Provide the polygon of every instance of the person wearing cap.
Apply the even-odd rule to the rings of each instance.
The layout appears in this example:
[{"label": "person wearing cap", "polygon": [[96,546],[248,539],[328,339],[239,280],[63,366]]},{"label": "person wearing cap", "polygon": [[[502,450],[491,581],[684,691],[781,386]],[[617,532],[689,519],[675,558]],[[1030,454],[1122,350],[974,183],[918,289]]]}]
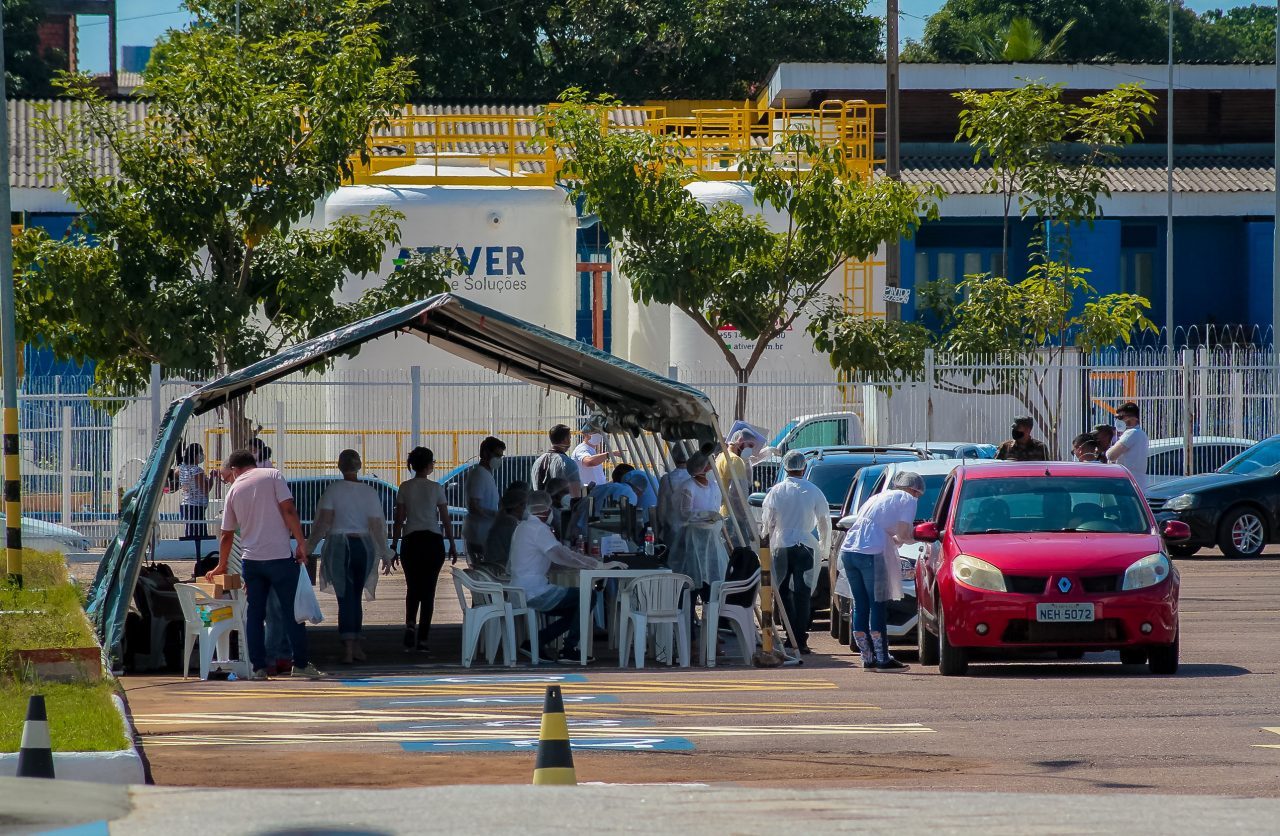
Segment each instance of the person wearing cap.
[{"label": "person wearing cap", "polygon": [[751,469],[747,461],[754,452],[754,435],[746,429],[740,429],[730,437],[727,447],[716,459],[716,470],[723,493],[720,511],[722,517],[728,517],[730,512],[729,501],[745,503],[751,482]]},{"label": "person wearing cap", "polygon": [[688,454],[683,443],[678,443],[669,450],[674,467],[659,479],[657,494],[658,537],[671,548],[675,546],[679,531],[677,518],[679,490],[690,477],[687,468]]},{"label": "person wearing cap", "polygon": [[587,424],[582,431],[582,441],[572,450],[572,458],[577,463],[580,482],[584,488],[594,485],[600,486],[607,484],[603,465],[611,458],[616,458],[622,455],[620,451],[604,451],[604,436],[594,424]]},{"label": "person wearing cap", "polygon": [[784,608],[800,652],[807,655],[810,651],[807,640],[810,616],[810,604],[820,563],[815,556],[824,552],[831,532],[830,507],[822,491],[811,482],[803,478],[806,467],[805,455],[799,451],[790,451],[783,458],[785,478],[771,488],[764,499],[762,509],[762,540],[768,542],[771,550],[773,581],[781,596]]},{"label": "person wearing cap", "polygon": [[1011,429],[1012,438],[1002,443],[997,451],[996,458],[1001,460],[1016,461],[1047,461],[1049,457],[1047,448],[1044,443],[1032,437],[1032,433],[1034,426],[1034,420],[1028,416],[1021,416],[1014,420]]},{"label": "person wearing cap", "polygon": [[523,590],[529,607],[553,620],[539,631],[539,640],[545,647],[563,634],[565,638],[558,661],[575,664],[579,659],[578,645],[580,638],[578,589],[551,584],[547,576],[552,565],[576,568],[599,568],[601,561],[575,551],[561,544],[547,522],[553,509],[550,495],[544,491],[534,491],[528,495],[527,508],[529,517],[518,524],[511,539],[509,561],[511,584]]},{"label": "person wearing cap", "polygon": [[902,598],[901,574],[897,548],[914,542],[913,531],[917,503],[924,490],[923,480],[919,474],[901,470],[894,475],[887,490],[875,495],[860,508],[841,546],[840,556],[854,600],[853,635],[864,669],[899,669],[907,667],[889,655],[885,601]]},{"label": "person wearing cap", "polygon": [[1140,489],[1145,493],[1147,485],[1147,462],[1149,447],[1149,439],[1144,429],[1140,426],[1139,409],[1134,402],[1126,402],[1115,412],[1125,428],[1118,438],[1106,451],[1106,458],[1108,462],[1122,465],[1128,470]]},{"label": "person wearing cap", "polygon": [[633,469],[625,475],[624,481],[635,493],[637,497],[637,507],[642,511],[642,523],[652,523],[648,518],[649,510],[657,505],[656,481],[648,470]]}]

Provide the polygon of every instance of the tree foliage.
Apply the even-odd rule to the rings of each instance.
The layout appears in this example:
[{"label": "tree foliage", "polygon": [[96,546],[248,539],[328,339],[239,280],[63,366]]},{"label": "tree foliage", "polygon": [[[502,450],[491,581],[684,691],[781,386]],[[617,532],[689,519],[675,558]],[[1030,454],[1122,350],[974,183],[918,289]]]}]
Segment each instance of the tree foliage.
[{"label": "tree foliage", "polygon": [[[750,187],[757,207],[774,211],[787,218],[785,231],[772,231],[760,213],[748,213],[735,203],[702,203],[684,186],[695,178],[686,147],[672,136],[605,128],[599,111],[617,103],[606,96],[593,102],[581,91],[571,91],[544,117],[546,133],[574,153],[564,169],[574,195],[584,201],[584,211],[596,213],[618,243],[618,258],[637,301],[672,305],[684,313],[711,339],[744,385],[768,346],[817,303],[829,275],[847,259],[865,259],[887,240],[912,233],[923,215],[935,215],[935,190],[881,179],[863,182],[851,174],[839,149],[824,145],[807,132],[790,133],[776,147],[751,150],[737,162],[742,181]],[[740,360],[718,335],[721,325],[731,325],[754,345],[747,360]],[[738,418],[745,408],[745,389],[739,390]]]},{"label": "tree foliage", "polygon": [[419,79],[414,96],[550,100],[569,86],[608,92],[630,102],[654,98],[737,98],[749,95],[778,61],[874,60],[879,40],[880,22],[864,14],[867,0],[645,0],[532,0],[516,3],[495,3],[488,0],[400,0],[383,11],[391,53],[409,58]]},{"label": "tree foliage", "polygon": [[1003,28],[993,33],[975,32],[964,46],[977,60],[992,62],[1012,62],[1045,61],[1055,59],[1061,51],[1067,35],[1076,23],[1075,19],[1068,20],[1049,40],[1045,40],[1040,30],[1027,17],[1015,17]]},{"label": "tree foliage", "polygon": [[[299,28],[270,34],[247,27],[238,38],[218,15],[216,5],[191,1],[199,21],[189,29],[168,35],[144,78],[151,98],[148,121],[127,126],[84,76],[67,76],[60,83],[81,105],[81,118],[70,123],[46,119],[42,127],[70,199],[84,210],[84,220],[60,241],[35,228],[25,231],[16,248],[16,289],[20,333],[27,339],[42,339],[60,356],[97,360],[96,387],[102,393],[134,393],[145,385],[152,362],[172,373],[198,377],[242,367],[291,344],[393,304],[441,290],[451,264],[441,256],[419,257],[390,279],[387,286],[346,304],[333,301],[349,275],[376,273],[388,243],[399,241],[398,215],[389,211],[345,218],[321,229],[305,223],[322,197],[338,186],[371,126],[394,113],[412,79],[403,60],[383,61],[378,27],[371,19],[377,0],[334,0],[326,17],[299,21]],[[105,175],[95,163],[96,148],[110,148],[119,172]]]},{"label": "tree foliage", "polygon": [[[1167,54],[1168,0],[948,0],[929,18],[921,46],[910,54],[911,60],[955,62],[1029,60],[1091,61],[1106,60],[1137,61],[1164,61]],[[1175,55],[1179,61],[1271,61],[1274,57],[1274,11],[1260,5],[1198,15],[1181,0],[1173,0]],[[974,51],[974,44],[996,41],[1020,17],[1042,32],[1058,32],[1074,20],[1056,55],[1007,56],[988,50]],[[1271,20],[1272,31],[1266,32],[1266,20]]]}]

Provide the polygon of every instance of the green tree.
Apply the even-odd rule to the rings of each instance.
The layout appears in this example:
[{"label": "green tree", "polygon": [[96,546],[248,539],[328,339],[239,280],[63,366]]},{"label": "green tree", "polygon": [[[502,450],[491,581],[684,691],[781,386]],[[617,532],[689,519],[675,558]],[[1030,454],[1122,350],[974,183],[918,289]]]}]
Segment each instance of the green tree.
[{"label": "green tree", "polygon": [[[340,184],[369,129],[394,113],[412,79],[402,60],[382,61],[378,26],[370,20],[377,0],[340,0],[320,25],[254,38],[235,36],[207,7],[191,0],[202,23],[169,36],[146,71],[150,118],[140,125],[126,125],[83,75],[61,80],[69,95],[82,103],[82,118],[70,124],[46,119],[43,128],[71,200],[85,211],[84,222],[62,241],[33,228],[24,233],[16,250],[16,289],[21,336],[42,339],[60,356],[97,360],[96,389],[103,393],[133,393],[145,387],[151,363],[194,378],[240,368],[291,344],[386,307],[442,290],[451,264],[443,255],[417,258],[352,304],[333,301],[348,276],[376,273],[387,244],[399,239],[396,213],[375,211],[368,219],[348,217],[321,229],[303,224],[321,198]],[[248,426],[240,400],[231,407],[232,445],[247,442]],[[109,148],[117,159],[118,175],[101,174],[94,161],[100,148]]]},{"label": "green tree", "polygon": [[1200,59],[1228,62],[1249,62],[1272,63],[1276,58],[1276,10],[1274,5],[1253,5],[1222,10],[1209,10],[1200,15],[1201,29],[1203,34]]},{"label": "green tree", "polygon": [[[866,183],[852,175],[839,148],[825,147],[807,132],[792,133],[775,147],[752,150],[737,161],[741,179],[751,187],[756,206],[781,212],[787,219],[787,229],[773,232],[762,217],[729,203],[705,205],[684,187],[697,176],[689,166],[689,150],[674,136],[604,128],[599,109],[617,103],[606,96],[592,103],[579,91],[570,91],[544,118],[547,135],[573,151],[563,173],[575,197],[583,199],[585,211],[596,213],[618,243],[618,260],[636,301],[671,305],[683,312],[714,342],[739,383],[734,416],[744,417],[748,382],[766,347],[821,302],[821,290],[829,275],[847,259],[865,259],[888,239],[913,233],[922,215],[935,214],[935,190],[878,178]],[[720,325],[732,325],[753,347],[742,361],[719,336]]]},{"label": "green tree", "polygon": [[1067,35],[1077,22],[1073,19],[1068,20],[1051,39],[1045,41],[1041,32],[1027,17],[1014,17],[1007,26],[994,33],[975,33],[970,42],[964,45],[978,60],[994,62],[1013,62],[1046,61],[1057,57],[1061,51]]},{"label": "green tree", "polygon": [[6,92],[9,98],[47,96],[52,93],[51,81],[55,72],[67,68],[68,55],[60,51],[54,51],[45,56],[40,55],[38,25],[44,14],[43,4],[38,0],[3,0],[4,30],[4,53]]}]

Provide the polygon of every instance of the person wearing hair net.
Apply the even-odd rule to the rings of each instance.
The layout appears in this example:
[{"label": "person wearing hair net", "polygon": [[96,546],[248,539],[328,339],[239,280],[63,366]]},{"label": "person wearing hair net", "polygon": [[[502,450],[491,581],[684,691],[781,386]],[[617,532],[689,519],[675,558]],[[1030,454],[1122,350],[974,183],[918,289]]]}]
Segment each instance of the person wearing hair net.
[{"label": "person wearing hair net", "polygon": [[318,542],[324,541],[319,576],[321,590],[332,589],[338,600],[338,630],[344,645],[343,664],[366,660],[366,656],[360,645],[363,618],[361,597],[362,593],[372,601],[378,577],[378,557],[388,564],[393,556],[389,548],[385,511],[377,491],[370,485],[359,481],[358,476],[363,464],[356,450],[346,449],[339,454],[337,465],[343,478],[328,487],[316,505],[316,516],[307,542],[308,551],[313,553]]},{"label": "person wearing hair net", "polygon": [[923,480],[918,473],[903,471],[894,475],[888,489],[871,498],[860,509],[841,546],[840,556],[854,600],[853,635],[864,669],[899,669],[907,667],[889,654],[885,601],[903,598],[897,547],[914,542],[913,527],[918,499],[924,492]]},{"label": "person wearing hair net", "polygon": [[784,478],[768,491],[762,505],[762,540],[769,542],[772,559],[772,576],[801,654],[810,653],[807,640],[810,616],[810,605],[820,563],[816,555],[826,553],[831,531],[830,508],[825,496],[817,486],[803,478],[806,467],[805,455],[798,451],[791,451],[783,457]]},{"label": "person wearing hair net", "polygon": [[657,537],[670,548],[675,548],[679,534],[678,511],[678,502],[679,490],[690,477],[687,468],[688,454],[683,443],[677,443],[671,448],[670,453],[674,467],[660,478],[657,490]]},{"label": "person wearing hair net", "polygon": [[[579,662],[579,589],[554,585],[547,578],[552,565],[576,568],[599,568],[601,561],[567,548],[559,542],[547,522],[552,510],[552,499],[546,491],[534,491],[528,495],[527,508],[530,517],[519,523],[511,539],[508,565],[510,570],[511,584],[524,590],[529,607],[553,620],[539,632],[539,640],[545,647],[563,634],[565,639],[558,661],[568,664]],[[540,655],[550,658],[552,653],[540,651]]]},{"label": "person wearing hair net", "polygon": [[722,534],[725,518],[721,515],[722,497],[720,488],[710,473],[712,466],[710,459],[700,451],[689,457],[686,466],[689,475],[677,492],[674,515],[678,529],[674,554],[668,564],[673,571],[687,575],[692,579],[695,592],[701,590],[705,597],[707,586],[716,581],[725,579],[728,563],[728,556]]},{"label": "person wearing hair net", "polygon": [[740,518],[747,519],[746,501],[750,491],[751,479],[751,468],[747,461],[754,453],[755,438],[753,433],[745,429],[740,429],[730,437],[727,447],[716,459],[716,469],[720,484],[724,490],[720,510],[721,517],[729,517],[731,501],[740,507]]}]

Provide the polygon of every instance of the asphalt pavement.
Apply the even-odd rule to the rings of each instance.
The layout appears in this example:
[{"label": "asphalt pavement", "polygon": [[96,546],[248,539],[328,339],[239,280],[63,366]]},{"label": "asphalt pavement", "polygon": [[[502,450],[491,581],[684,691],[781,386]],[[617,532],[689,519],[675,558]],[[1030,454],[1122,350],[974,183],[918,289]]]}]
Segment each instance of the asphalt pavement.
[{"label": "asphalt pavement", "polygon": [[303,788],[523,784],[531,778],[542,694],[549,681],[563,686],[579,780],[612,783],[690,783],[753,789],[991,791],[1009,793],[1214,795],[1280,797],[1280,557],[1273,554],[1247,563],[1209,556],[1177,561],[1182,574],[1182,668],[1176,676],[1152,676],[1142,667],[1123,667],[1115,654],[1091,654],[1082,661],[998,660],[973,665],[967,678],[945,678],[917,665],[901,673],[861,671],[851,655],[823,633],[814,634],[814,652],[801,667],[758,669],[724,661],[715,668],[621,670],[608,661],[587,667],[461,668],[457,662],[458,605],[442,582],[434,656],[427,660],[399,651],[398,594],[394,575],[371,607],[370,665],[342,670],[335,664],[336,638],[326,626],[312,630],[320,665],[336,674],[325,681],[200,682],[167,676],[129,676],[123,680],[155,782],[163,786]]}]

